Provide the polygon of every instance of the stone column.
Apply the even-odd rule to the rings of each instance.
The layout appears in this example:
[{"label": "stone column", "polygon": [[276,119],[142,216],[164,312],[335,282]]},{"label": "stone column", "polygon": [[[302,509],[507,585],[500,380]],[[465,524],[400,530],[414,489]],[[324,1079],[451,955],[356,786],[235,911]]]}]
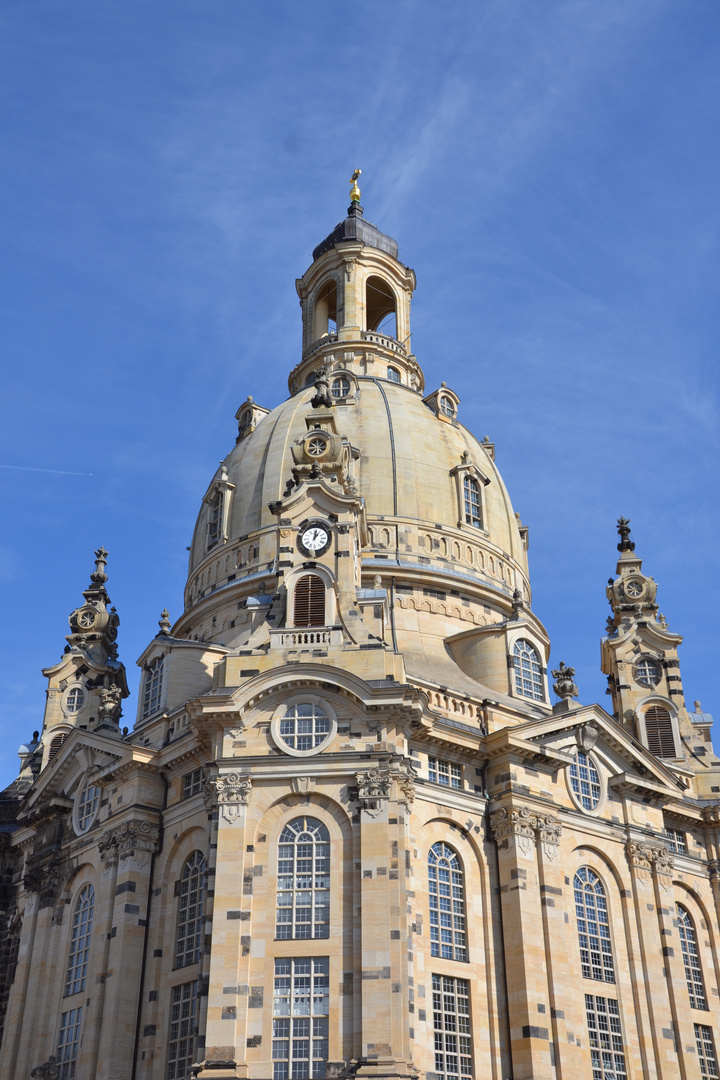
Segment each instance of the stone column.
[{"label": "stone column", "polygon": [[110,1051],[100,1054],[94,1080],[128,1080],[128,1063],[132,1061],[135,1045],[146,922],[153,856],[157,849],[160,831],[158,815],[142,816],[134,813],[106,836],[106,842],[117,849],[118,865],[112,908],[109,944],[106,961],[102,1026],[98,1037],[100,1046]]},{"label": "stone column", "polygon": [[29,989],[32,971],[32,961],[35,951],[35,944],[39,905],[37,893],[27,892],[23,915],[22,933],[14,982],[10,994],[8,1009],[5,1020],[4,1035],[0,1057],[0,1077],[13,1077],[17,1075],[17,1062],[23,1028],[23,1020],[26,1016],[30,1027],[34,1017],[34,1010],[28,1007]]},{"label": "stone column", "polygon": [[537,815],[526,806],[513,805],[509,802],[491,816],[490,823],[498,848],[500,888],[513,1074],[514,1080],[553,1080],[554,1069],[551,1061],[549,1017],[537,1007],[546,1008],[550,999],[543,934],[538,934],[538,924],[541,919],[541,893],[536,851]]},{"label": "stone column", "polygon": [[245,1050],[249,1040],[262,1034],[263,988],[253,995],[250,985],[250,948],[248,930],[250,925],[253,883],[252,855],[246,853],[246,811],[252,787],[251,777],[235,771],[222,774],[210,782],[209,806],[216,802],[216,841],[212,904],[213,948],[210,958],[205,1046],[198,1075],[199,1080],[247,1077],[249,1070]]},{"label": "stone column", "polygon": [[[626,854],[633,886],[633,904],[638,938],[639,954],[634,961],[630,958],[631,968],[635,971],[634,987],[634,1009],[637,1026],[639,1046],[644,1072],[651,1076],[656,1072],[666,1080],[677,1080],[680,1075],[673,1030],[668,1027],[671,1011],[666,989],[663,944],[659,939],[658,921],[655,912],[655,896],[652,880],[655,849],[642,841],[629,839],[626,844]],[[637,977],[641,971],[643,979],[642,984]]]},{"label": "stone column", "polygon": [[[360,872],[359,904],[362,912],[361,949],[361,1057],[356,1075],[368,1077],[416,1077],[407,1022],[412,959],[412,937],[407,912],[407,892],[405,880],[410,868],[409,832],[404,807],[412,797],[412,767],[403,762],[384,763],[356,775],[357,795],[360,818],[359,834]],[[397,873],[390,869],[395,859]]]}]

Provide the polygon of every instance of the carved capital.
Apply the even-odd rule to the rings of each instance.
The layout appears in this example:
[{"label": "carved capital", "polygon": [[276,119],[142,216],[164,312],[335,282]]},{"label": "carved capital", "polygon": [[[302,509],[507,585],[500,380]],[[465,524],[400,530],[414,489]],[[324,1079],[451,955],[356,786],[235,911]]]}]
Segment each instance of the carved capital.
[{"label": "carved capital", "polygon": [[231,822],[235,821],[241,816],[241,809],[247,806],[252,786],[252,780],[250,776],[241,774],[236,771],[216,778],[209,783],[214,786],[218,803],[221,809],[224,820]]},{"label": "carved capital", "polygon": [[660,886],[665,889],[669,887],[670,880],[674,866],[674,860],[668,848],[664,846],[656,847],[643,841],[627,840],[625,847],[627,860],[641,885],[646,886],[650,883],[651,873],[658,875]]},{"label": "carved capital", "polygon": [[50,1056],[44,1063],[33,1068],[30,1075],[33,1080],[57,1080],[59,1073],[59,1066],[56,1062],[55,1056]]},{"label": "carved capital", "polygon": [[560,840],[562,833],[562,826],[558,819],[553,815],[538,816],[537,820],[536,833],[537,840],[541,847],[543,854],[549,861],[553,861],[556,857],[558,853]]},{"label": "carved capital", "polygon": [[666,846],[653,848],[651,855],[653,867],[653,871],[660,887],[664,891],[670,891],[672,884],[672,876],[674,868],[674,858],[670,851]]},{"label": "carved capital", "polygon": [[27,892],[37,893],[40,908],[51,906],[55,902],[62,880],[62,864],[58,859],[50,862],[29,867],[24,878],[24,887]]},{"label": "carved capital", "polygon": [[409,810],[412,806],[415,798],[415,784],[416,770],[410,762],[401,761],[397,764],[395,770],[399,793],[399,801],[404,802]]},{"label": "carved capital", "polygon": [[519,853],[526,858],[531,858],[537,823],[537,818],[528,807],[518,807],[507,811],[504,807],[491,816],[490,825],[499,848],[504,846],[510,852],[515,846]]},{"label": "carved capital", "polygon": [[384,802],[389,798],[391,779],[390,769],[388,763],[381,763],[378,767],[362,772],[356,773],[357,797],[361,809],[375,817],[382,810]]},{"label": "carved capital", "polygon": [[104,833],[98,844],[101,856],[108,867],[118,860],[122,863],[132,857],[139,866],[146,865],[152,853],[157,852],[160,830],[158,825],[144,819],[131,819]]}]

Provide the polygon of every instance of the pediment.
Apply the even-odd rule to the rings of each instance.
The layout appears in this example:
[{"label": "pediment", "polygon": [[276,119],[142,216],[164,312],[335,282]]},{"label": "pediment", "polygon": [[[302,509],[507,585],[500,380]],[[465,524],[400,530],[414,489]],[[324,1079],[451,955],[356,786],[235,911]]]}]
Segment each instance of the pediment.
[{"label": "pediment", "polygon": [[118,743],[77,729],[71,732],[53,759],[43,770],[27,796],[19,818],[27,817],[44,808],[52,805],[63,806],[63,801],[73,794],[83,777],[97,773],[120,760],[127,751]]},{"label": "pediment", "polygon": [[[646,799],[661,802],[678,797],[678,791],[683,789],[683,783],[674,772],[642,746],[635,737],[598,705],[578,707],[508,729],[514,738],[524,745],[527,757],[534,747],[539,757],[571,759],[577,748],[592,749],[602,760],[610,775],[610,786],[621,791],[632,791]],[[491,742],[494,736],[489,736],[485,743]]]}]

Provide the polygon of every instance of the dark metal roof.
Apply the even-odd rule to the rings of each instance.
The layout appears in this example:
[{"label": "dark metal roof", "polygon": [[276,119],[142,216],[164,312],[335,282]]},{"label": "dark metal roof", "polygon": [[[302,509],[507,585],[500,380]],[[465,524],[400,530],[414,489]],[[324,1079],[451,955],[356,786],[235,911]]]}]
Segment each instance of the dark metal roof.
[{"label": "dark metal roof", "polygon": [[383,233],[375,226],[363,219],[363,209],[358,203],[353,203],[348,210],[348,216],[313,250],[313,262],[337,244],[346,241],[358,241],[379,249],[398,259],[398,244],[393,238]]}]

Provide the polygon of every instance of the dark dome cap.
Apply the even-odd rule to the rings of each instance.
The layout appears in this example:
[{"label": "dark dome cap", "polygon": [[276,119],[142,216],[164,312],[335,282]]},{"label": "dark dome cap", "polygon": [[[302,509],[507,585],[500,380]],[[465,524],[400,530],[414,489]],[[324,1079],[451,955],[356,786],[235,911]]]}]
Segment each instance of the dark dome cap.
[{"label": "dark dome cap", "polygon": [[353,203],[348,210],[348,215],[313,251],[313,262],[337,244],[346,241],[358,241],[381,250],[398,259],[398,244],[393,238],[381,232],[377,227],[363,220],[363,208],[357,203]]}]

